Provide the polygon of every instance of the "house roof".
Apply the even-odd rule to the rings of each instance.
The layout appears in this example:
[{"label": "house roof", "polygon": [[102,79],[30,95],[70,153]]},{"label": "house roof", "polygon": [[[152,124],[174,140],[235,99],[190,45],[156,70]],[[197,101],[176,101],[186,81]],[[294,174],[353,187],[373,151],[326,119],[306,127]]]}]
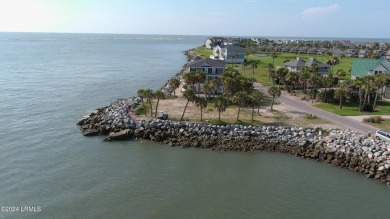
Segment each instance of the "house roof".
[{"label": "house roof", "polygon": [[287,66],[291,66],[300,67],[305,66],[305,62],[306,64],[305,60],[302,60],[304,59],[298,57],[298,58],[292,61],[287,62],[282,65]]},{"label": "house roof", "polygon": [[332,54],[337,56],[340,55],[344,54],[343,51],[342,51],[339,49],[332,49],[331,52]]},{"label": "house roof", "polygon": [[220,68],[224,68],[225,66],[225,61],[221,60],[216,60],[209,58],[205,59],[203,59],[196,61],[193,62],[188,65],[188,67],[193,68],[210,67]]},{"label": "house roof", "polygon": [[305,66],[309,67],[315,64],[319,67],[321,68],[324,67],[329,67],[331,66],[325,63],[320,62],[313,58],[311,58],[307,61],[306,61],[303,59],[298,57],[296,60],[290,61],[283,64],[284,66],[288,66],[301,67]]},{"label": "house roof", "polygon": [[389,73],[390,71],[390,62],[388,61],[383,57],[379,59],[354,59],[352,64],[352,68],[351,75],[357,77],[365,76],[369,74],[367,73],[376,66],[380,65],[384,67]]}]

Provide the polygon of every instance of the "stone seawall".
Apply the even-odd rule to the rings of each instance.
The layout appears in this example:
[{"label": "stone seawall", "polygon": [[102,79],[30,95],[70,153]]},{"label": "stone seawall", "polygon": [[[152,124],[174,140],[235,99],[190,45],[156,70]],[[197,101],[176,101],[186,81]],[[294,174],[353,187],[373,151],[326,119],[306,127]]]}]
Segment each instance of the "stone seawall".
[{"label": "stone seawall", "polygon": [[326,135],[319,130],[299,127],[250,126],[238,125],[215,125],[199,123],[182,122],[163,120],[138,120],[130,117],[129,113],[136,105],[140,104],[140,99],[136,97],[119,100],[106,107],[99,109],[78,123],[84,135],[104,135],[106,141],[123,140],[134,140],[143,139],[172,146],[207,148],[212,150],[229,151],[272,151],[292,154],[304,158],[312,159],[355,171],[390,185],[390,144],[349,130],[330,130]]}]

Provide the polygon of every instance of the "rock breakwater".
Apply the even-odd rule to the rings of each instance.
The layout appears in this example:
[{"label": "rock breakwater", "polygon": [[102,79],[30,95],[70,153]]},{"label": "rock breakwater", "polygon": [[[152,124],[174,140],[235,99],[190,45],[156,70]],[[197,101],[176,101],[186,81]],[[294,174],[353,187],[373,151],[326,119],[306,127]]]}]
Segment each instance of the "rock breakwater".
[{"label": "rock breakwater", "polygon": [[141,100],[136,97],[119,100],[106,107],[100,109],[78,123],[84,135],[106,135],[105,141],[122,140],[134,140],[143,139],[172,146],[207,148],[212,150],[229,151],[272,151],[292,154],[304,158],[316,160],[355,171],[390,185],[390,143],[370,137],[348,130],[330,130],[325,135],[321,130],[299,127],[290,127],[230,125],[216,125],[199,123],[181,122],[166,120],[141,120],[130,117],[129,113]]}]

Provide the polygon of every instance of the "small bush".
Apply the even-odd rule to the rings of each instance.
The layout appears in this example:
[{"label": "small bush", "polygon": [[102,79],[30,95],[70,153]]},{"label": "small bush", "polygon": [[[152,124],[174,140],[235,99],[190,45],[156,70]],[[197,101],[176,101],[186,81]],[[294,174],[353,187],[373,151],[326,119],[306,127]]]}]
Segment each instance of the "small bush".
[{"label": "small bush", "polygon": [[369,118],[363,118],[363,122],[371,122],[371,117],[367,117]]},{"label": "small bush", "polygon": [[313,119],[317,118],[316,115],[312,114],[307,114],[303,117],[306,119]]},{"label": "small bush", "polygon": [[363,111],[370,112],[374,111],[373,110],[373,105],[371,104],[365,104],[363,107]]},{"label": "small bush", "polygon": [[306,100],[308,98],[306,96],[302,96],[301,99],[302,100]]},{"label": "small bush", "polygon": [[381,116],[370,116],[372,117],[363,118],[363,122],[376,123],[381,123],[383,120]]},{"label": "small bush", "polygon": [[145,112],[149,112],[149,106],[145,105],[139,105],[135,110],[135,114],[138,115],[145,115]]},{"label": "small bush", "polygon": [[379,123],[383,121],[381,116],[373,116],[371,117],[374,122],[375,123]]}]

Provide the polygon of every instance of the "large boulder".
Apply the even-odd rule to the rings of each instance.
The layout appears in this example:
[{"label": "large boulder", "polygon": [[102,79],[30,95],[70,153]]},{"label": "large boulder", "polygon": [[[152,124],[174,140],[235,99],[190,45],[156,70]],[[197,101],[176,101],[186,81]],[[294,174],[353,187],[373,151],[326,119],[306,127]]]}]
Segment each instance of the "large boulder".
[{"label": "large boulder", "polygon": [[99,130],[95,129],[85,129],[83,130],[82,131],[83,135],[86,136],[95,136],[99,134],[100,132]]},{"label": "large boulder", "polygon": [[126,140],[133,137],[133,131],[129,129],[127,129],[117,132],[111,132],[108,137],[104,139],[104,141],[108,141],[121,140]]}]

